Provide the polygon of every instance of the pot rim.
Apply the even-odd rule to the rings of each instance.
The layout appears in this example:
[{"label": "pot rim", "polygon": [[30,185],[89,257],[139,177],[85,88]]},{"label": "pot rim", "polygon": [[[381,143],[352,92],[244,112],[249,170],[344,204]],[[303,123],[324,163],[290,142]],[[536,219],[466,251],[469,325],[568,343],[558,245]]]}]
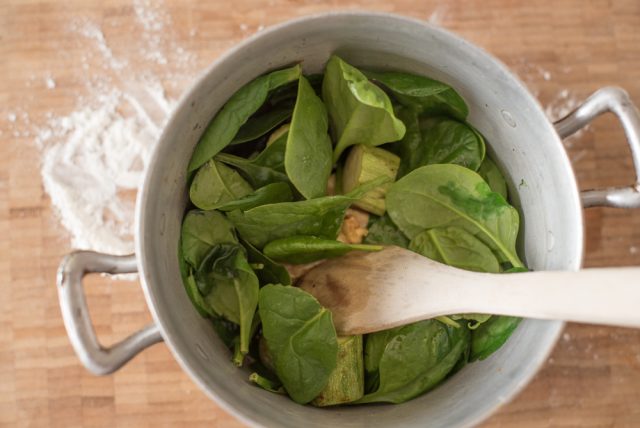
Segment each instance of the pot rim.
[{"label": "pot rim", "polygon": [[[189,88],[183,92],[152,152],[143,183],[138,192],[135,211],[135,244],[141,283],[147,305],[152,316],[171,352],[180,366],[207,396],[227,412],[249,426],[261,426],[258,422],[238,411],[219,396],[216,391],[207,387],[196,371],[191,368],[183,359],[156,308],[155,299],[147,283],[148,272],[151,268],[152,262],[144,252],[145,230],[144,212],[149,200],[154,197],[149,192],[151,165],[155,165],[159,154],[158,148],[167,136],[167,130],[176,126],[177,112],[188,107],[191,96],[201,88],[212,71],[260,38],[288,27],[302,24],[306,22],[344,16],[387,18],[425,27],[432,31],[453,39],[479,55],[490,58],[499,70],[512,77],[514,83],[537,109],[544,114],[544,110],[538,100],[532,95],[524,84],[504,63],[482,48],[469,42],[460,36],[427,21],[392,13],[358,10],[354,11],[339,11],[318,13],[287,20],[269,27],[248,37],[227,50],[218,57],[197,77]],[[565,326],[564,321],[547,321],[555,329],[547,350],[539,354],[537,359],[530,361],[528,371],[517,384],[512,385],[506,396],[495,397],[493,404],[464,419],[463,425],[474,426],[485,420],[500,407],[517,396],[539,371],[550,355]],[[554,128],[554,133],[560,146],[559,155],[572,183],[573,197],[571,203],[579,214],[579,223],[576,248],[580,248],[580,255],[574,259],[574,266],[567,266],[571,270],[581,269],[584,253],[584,217],[579,195],[579,189],[573,168],[559,136]],[[554,127],[549,121],[545,124]]]}]

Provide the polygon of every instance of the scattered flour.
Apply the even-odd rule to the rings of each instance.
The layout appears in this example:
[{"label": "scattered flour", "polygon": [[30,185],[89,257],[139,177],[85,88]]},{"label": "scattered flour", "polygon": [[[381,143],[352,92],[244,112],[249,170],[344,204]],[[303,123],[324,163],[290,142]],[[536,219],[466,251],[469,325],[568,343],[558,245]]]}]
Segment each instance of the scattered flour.
[{"label": "scattered flour", "polygon": [[47,146],[42,159],[42,175],[44,186],[59,214],[61,222],[72,235],[72,245],[76,248],[85,248],[116,254],[125,254],[133,252],[133,234],[132,225],[135,190],[141,182],[149,154],[161,130],[140,114],[125,116],[120,111],[135,108],[123,93],[114,90],[111,94],[98,97],[97,105],[83,108],[65,117],[50,119],[49,126],[39,137],[44,140],[62,140],[58,143]]},{"label": "scattered flour", "polygon": [[49,89],[53,89],[56,88],[56,84],[55,80],[51,77],[47,77],[45,80],[46,87]]},{"label": "scattered flour", "polygon": [[566,116],[578,107],[584,99],[578,97],[573,93],[567,89],[563,89],[557,94],[555,98],[550,101],[545,108],[545,112],[548,118],[554,122]]},{"label": "scattered flour", "polygon": [[[553,122],[563,118],[569,114],[579,106],[587,97],[579,97],[571,91],[563,89],[546,105],[545,112],[548,118]],[[587,132],[591,131],[593,125],[589,124],[563,140],[564,148],[571,149],[574,147],[575,143],[580,141],[581,137]],[[571,159],[574,164],[579,161],[588,153],[584,150],[577,150],[570,153]]]},{"label": "scattered flour", "polygon": [[428,19],[428,21],[432,24],[438,25],[442,25],[444,19],[447,13],[447,10],[446,6],[439,5],[432,13],[431,13]]},{"label": "scattered flour", "polygon": [[101,27],[97,24],[88,20],[84,20],[72,23],[70,27],[71,30],[93,41],[95,46],[105,59],[104,67],[111,70],[116,71],[121,70],[128,65],[128,61],[116,57],[107,42]]},{"label": "scattered flour", "polygon": [[[511,67],[526,85],[531,93],[536,97],[540,98],[540,85],[552,80],[552,72],[536,64],[534,64],[525,58],[520,58],[512,63]],[[579,106],[587,97],[581,96],[567,89],[564,89],[559,92],[550,100],[544,104],[545,114],[550,121],[554,122],[565,117]],[[592,126],[588,125],[563,140],[565,148],[570,149],[574,148],[575,143],[580,141],[584,134],[592,130]],[[585,150],[571,150],[570,156],[573,163],[577,163],[588,154]],[[567,74],[571,72],[572,68],[567,66],[562,66],[555,74]]]},{"label": "scattered flour", "polygon": [[[117,254],[133,253],[133,226],[136,190],[141,182],[150,153],[175,102],[166,96],[162,83],[163,79],[172,80],[170,75],[157,76],[148,74],[132,75],[125,70],[130,65],[130,59],[119,56],[111,49],[102,27],[93,21],[86,19],[70,23],[69,30],[82,36],[79,42],[87,45],[80,59],[86,72],[87,94],[77,96],[77,110],[62,116],[47,112],[43,123],[35,133],[35,141],[42,151],[41,175],[43,183],[62,224],[70,233],[73,247]],[[171,60],[174,71],[187,75],[194,74],[194,56],[176,43],[170,27],[170,17],[159,3],[146,0],[133,0],[136,23],[141,27],[141,36],[137,41],[143,60],[163,65]],[[46,88],[56,89],[55,78],[48,74],[44,76]],[[8,120],[15,123],[20,117],[14,112],[7,115]],[[95,64],[102,65],[101,69],[94,69]]]}]

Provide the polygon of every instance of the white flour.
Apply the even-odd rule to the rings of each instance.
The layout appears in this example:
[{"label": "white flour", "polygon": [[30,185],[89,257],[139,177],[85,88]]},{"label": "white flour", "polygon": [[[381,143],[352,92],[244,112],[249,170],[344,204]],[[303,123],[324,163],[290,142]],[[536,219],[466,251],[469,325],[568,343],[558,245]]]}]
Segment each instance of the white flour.
[{"label": "white flour", "polygon": [[[140,185],[150,153],[172,108],[173,101],[167,99],[160,77],[147,74],[127,80],[127,73],[123,71],[130,61],[117,55],[111,48],[101,27],[88,19],[71,22],[69,30],[81,36],[88,48],[81,58],[84,68],[89,70],[89,63],[101,65],[102,72],[87,73],[88,95],[77,97],[80,108],[65,116],[47,115],[46,125],[37,130],[36,142],[42,149],[41,171],[43,183],[62,224],[70,232],[72,247],[116,254],[133,253],[133,224],[136,188]],[[133,1],[138,25],[142,28],[139,51],[148,62],[164,64],[171,58],[188,75],[195,71],[184,69],[193,64],[192,58],[173,39],[165,27],[171,19],[161,7],[152,7],[149,1]],[[46,87],[53,90],[56,86],[55,78],[48,73],[45,78]],[[8,120],[17,118],[13,113]]]},{"label": "white flour", "polygon": [[50,125],[64,141],[45,148],[42,162],[42,177],[45,188],[58,212],[62,224],[72,235],[72,246],[117,254],[133,253],[132,228],[135,189],[141,182],[150,150],[159,136],[160,128],[154,125],[139,114],[125,117],[118,110],[132,105],[121,93],[115,91],[99,98],[99,106],[85,108],[72,113],[68,117],[52,119]]}]

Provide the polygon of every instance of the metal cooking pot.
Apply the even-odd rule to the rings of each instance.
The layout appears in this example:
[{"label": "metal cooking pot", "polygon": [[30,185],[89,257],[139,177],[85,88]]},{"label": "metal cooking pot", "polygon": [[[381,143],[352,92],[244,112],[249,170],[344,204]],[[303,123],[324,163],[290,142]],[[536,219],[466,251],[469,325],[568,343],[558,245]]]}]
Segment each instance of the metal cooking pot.
[{"label": "metal cooking pot", "polygon": [[[254,35],[218,59],[184,96],[169,121],[154,152],[138,196],[136,216],[136,255],[120,256],[78,251],[66,257],[59,268],[58,285],[60,304],[69,338],[82,363],[93,373],[101,375],[115,371],[143,349],[163,339],[183,369],[215,401],[243,421],[254,426],[306,427],[443,426],[466,426],[479,423],[523,388],[545,361],[563,328],[563,322],[524,320],[504,347],[487,360],[470,364],[434,391],[401,405],[358,406],[323,409],[299,405],[285,397],[261,390],[247,382],[247,372],[230,363],[230,354],[205,319],[199,316],[184,291],[178,267],[177,251],[181,222],[187,201],[186,168],[192,152],[208,122],[234,92],[261,73],[300,61],[307,73],[319,72],[333,51],[357,66],[394,69],[425,75],[450,83],[470,105],[469,121],[487,137],[490,152],[509,181],[512,201],[522,215],[520,252],[533,270],[579,270],[583,254],[583,206],[603,205],[628,208],[640,206],[640,185],[579,193],[575,177],[561,141],[603,112],[612,111],[622,121],[631,149],[636,170],[640,172],[640,118],[625,92],[614,87],[600,90],[554,128],[535,99],[507,68],[487,53],[451,33],[417,20],[385,14],[356,12],[323,14],[290,21]],[[141,283],[155,323],[108,349],[100,345],[91,324],[82,288],[82,277],[89,272],[126,273],[140,271]]]}]

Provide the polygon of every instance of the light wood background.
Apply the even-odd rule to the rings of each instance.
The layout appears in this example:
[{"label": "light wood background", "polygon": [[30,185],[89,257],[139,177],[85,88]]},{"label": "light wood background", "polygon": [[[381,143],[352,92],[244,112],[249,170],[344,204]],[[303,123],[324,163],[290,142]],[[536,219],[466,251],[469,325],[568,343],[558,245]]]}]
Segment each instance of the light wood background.
[{"label": "light wood background", "polygon": [[[0,6],[0,425],[51,427],[96,426],[242,426],[238,421],[204,396],[179,368],[164,345],[153,346],[111,377],[93,377],[82,368],[69,345],[60,316],[54,282],[56,268],[62,256],[71,249],[66,232],[61,228],[41,183],[39,171],[40,150],[34,143],[34,127],[45,120],[45,113],[65,114],[77,107],[77,97],[86,90],[86,81],[106,71],[98,56],[82,60],[86,53],[69,23],[89,21],[99,24],[114,55],[129,58],[129,67],[122,73],[143,73],[150,69],[162,76],[170,95],[176,97],[199,71],[229,47],[260,28],[302,15],[337,9],[367,9],[393,12],[435,21],[493,53],[520,74],[544,105],[560,106],[567,99],[584,97],[602,85],[622,85],[640,104],[640,1],[526,1],[489,0],[465,2],[375,0],[371,1],[257,0],[140,2],[170,18],[172,25],[164,31],[192,57],[188,64],[149,65],[133,47],[141,35],[130,0],[2,1]],[[486,422],[485,426],[580,426],[585,427],[640,426],[640,331],[571,324],[543,369],[525,390]],[[582,188],[629,184],[633,178],[630,157],[619,125],[610,117],[598,119],[589,130],[571,142],[569,150]],[[640,265],[640,211],[595,208],[586,212],[587,240],[585,266]],[[102,342],[109,344],[147,323],[150,318],[138,284],[93,278],[85,284],[93,319]],[[55,89],[45,87],[48,75],[56,80]],[[7,119],[17,113],[16,122]]]}]

